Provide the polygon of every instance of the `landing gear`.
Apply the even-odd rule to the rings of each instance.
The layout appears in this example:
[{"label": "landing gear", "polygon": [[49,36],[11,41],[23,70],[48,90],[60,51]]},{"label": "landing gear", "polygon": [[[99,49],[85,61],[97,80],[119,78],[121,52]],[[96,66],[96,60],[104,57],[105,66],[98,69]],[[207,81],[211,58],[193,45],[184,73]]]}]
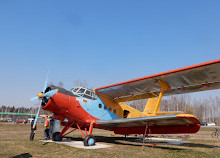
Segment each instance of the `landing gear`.
[{"label": "landing gear", "polygon": [[[94,146],[96,142],[96,140],[92,134],[93,127],[94,123],[92,121],[89,126],[89,130],[87,133],[88,125],[86,128],[84,125],[85,131],[85,135],[83,132],[81,128],[84,126],[79,126],[79,124],[75,122],[67,122],[65,126],[61,132],[59,132],[60,122],[59,120],[54,119],[54,123],[55,123],[53,127],[53,131],[52,140],[55,141],[61,141],[63,137],[72,132],[78,129],[79,129],[84,139],[84,146]],[[74,125],[75,123],[76,127],[76,128],[66,133],[65,133],[68,129]]]},{"label": "landing gear", "polygon": [[87,135],[84,140],[84,146],[94,146],[96,142],[96,141],[93,135]]},{"label": "landing gear", "polygon": [[90,125],[89,129],[89,133],[87,133],[87,128],[85,128],[86,136],[84,135],[79,125],[77,124],[76,124],[78,128],[82,134],[84,138],[84,146],[94,146],[96,142],[95,138],[94,137],[92,134],[93,126],[93,122],[91,122]]},{"label": "landing gear", "polygon": [[59,139],[60,132],[55,132],[52,137],[52,140],[55,141],[62,141],[62,137],[60,138]]}]

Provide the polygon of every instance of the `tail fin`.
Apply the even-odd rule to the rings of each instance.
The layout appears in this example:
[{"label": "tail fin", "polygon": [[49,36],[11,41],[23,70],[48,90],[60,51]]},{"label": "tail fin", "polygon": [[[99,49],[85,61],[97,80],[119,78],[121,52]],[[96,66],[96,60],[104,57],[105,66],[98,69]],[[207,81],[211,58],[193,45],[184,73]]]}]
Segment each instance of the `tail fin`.
[{"label": "tail fin", "polygon": [[[147,115],[149,115],[153,114],[154,110],[155,110],[158,98],[156,97],[154,98],[149,98],[144,109],[143,113]],[[157,111],[158,113],[159,109],[159,107]]]}]

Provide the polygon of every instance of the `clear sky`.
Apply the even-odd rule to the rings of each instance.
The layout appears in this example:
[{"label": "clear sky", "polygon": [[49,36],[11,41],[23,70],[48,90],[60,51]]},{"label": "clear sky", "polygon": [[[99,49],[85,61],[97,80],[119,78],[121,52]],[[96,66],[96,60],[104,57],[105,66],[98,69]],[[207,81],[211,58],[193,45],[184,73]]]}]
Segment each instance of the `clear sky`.
[{"label": "clear sky", "polygon": [[[80,1],[76,0],[40,0],[36,1],[24,0],[0,0],[0,105],[21,106],[31,107],[34,104],[28,100],[43,89],[47,71],[49,68],[49,82],[57,83],[61,80],[64,84],[64,88],[69,89],[73,87],[73,81],[79,79],[87,81],[90,87],[95,88],[115,83],[174,69],[204,62],[220,58],[220,0],[214,0],[210,1],[204,0],[137,0],[84,0]],[[219,96],[220,90],[212,92],[208,92]]]}]

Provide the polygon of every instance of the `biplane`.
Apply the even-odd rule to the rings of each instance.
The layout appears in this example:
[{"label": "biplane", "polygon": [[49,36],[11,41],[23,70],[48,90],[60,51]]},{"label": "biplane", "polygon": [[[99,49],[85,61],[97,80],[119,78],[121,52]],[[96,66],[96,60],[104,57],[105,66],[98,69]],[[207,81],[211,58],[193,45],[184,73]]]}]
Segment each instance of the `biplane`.
[{"label": "biplane", "polygon": [[[37,115],[39,115],[40,107],[45,110],[52,112],[54,120],[53,134],[52,139],[55,141],[60,141],[66,135],[78,129],[82,134],[85,146],[94,146],[96,141],[92,133],[94,128],[98,128],[112,131],[116,134],[126,135],[131,134],[169,134],[192,133],[198,132],[200,128],[200,121],[193,115],[182,112],[163,112],[159,110],[159,108],[162,96],[167,96],[171,95],[211,90],[220,88],[220,59],[211,61],[160,73],[136,79],[97,88],[93,90],[82,87],[75,87],[69,91],[63,88],[52,85],[48,87],[45,85],[43,92],[39,93],[37,97],[32,98],[31,101],[40,99],[41,101]],[[144,111],[139,111],[126,104],[125,102],[143,99],[148,99]],[[65,126],[59,133],[60,125]],[[68,132],[67,131],[70,127],[74,128]],[[37,124],[35,119],[34,126]]]}]

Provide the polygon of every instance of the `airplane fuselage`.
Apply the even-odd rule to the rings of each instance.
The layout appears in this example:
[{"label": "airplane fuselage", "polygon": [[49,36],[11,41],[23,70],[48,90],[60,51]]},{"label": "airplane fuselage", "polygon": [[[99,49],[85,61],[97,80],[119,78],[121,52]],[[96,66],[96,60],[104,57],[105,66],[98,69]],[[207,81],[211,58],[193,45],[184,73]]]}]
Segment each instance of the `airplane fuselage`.
[{"label": "airplane fuselage", "polygon": [[[54,118],[63,121],[66,119],[70,122],[74,122],[81,125],[82,128],[89,128],[91,122],[94,122],[94,128],[97,128],[109,130],[113,130],[117,134],[142,134],[145,130],[144,126],[139,127],[135,127],[128,128],[130,127],[111,128],[103,126],[97,125],[95,122],[98,120],[111,120],[123,118],[119,114],[123,112],[123,108],[127,108],[128,111],[130,109],[122,103],[121,107],[119,103],[118,106],[107,107],[104,103],[99,96],[94,100],[90,99],[80,96],[77,97],[64,94],[58,92],[50,98],[45,106],[42,106],[42,109],[49,111],[54,113]],[[189,126],[188,129],[185,125],[183,126],[173,126],[151,127],[151,134],[160,134],[181,133],[195,133],[199,130],[200,126]],[[135,114],[140,117],[143,114],[139,111],[138,115],[136,110]],[[74,123],[71,127],[77,127]],[[113,110],[112,107],[116,107]],[[66,125],[63,122],[62,125]],[[132,115],[132,110],[131,113]]]}]

